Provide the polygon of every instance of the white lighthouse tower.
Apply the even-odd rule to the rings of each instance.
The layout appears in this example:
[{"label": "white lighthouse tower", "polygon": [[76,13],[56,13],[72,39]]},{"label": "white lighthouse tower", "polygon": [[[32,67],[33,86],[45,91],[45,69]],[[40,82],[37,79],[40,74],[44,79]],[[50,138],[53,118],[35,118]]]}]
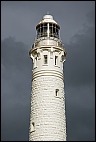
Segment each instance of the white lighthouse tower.
[{"label": "white lighthouse tower", "polygon": [[64,46],[61,41],[60,38],[60,27],[56,21],[55,21],[51,15],[47,14],[43,18],[37,25],[36,27],[37,35],[36,39],[30,51],[29,50],[29,54],[33,62],[32,77],[32,81],[31,102],[30,122],[29,137],[29,141],[66,141],[66,124],[65,107],[65,103],[64,82],[64,77],[63,64],[65,60],[66,54]]}]

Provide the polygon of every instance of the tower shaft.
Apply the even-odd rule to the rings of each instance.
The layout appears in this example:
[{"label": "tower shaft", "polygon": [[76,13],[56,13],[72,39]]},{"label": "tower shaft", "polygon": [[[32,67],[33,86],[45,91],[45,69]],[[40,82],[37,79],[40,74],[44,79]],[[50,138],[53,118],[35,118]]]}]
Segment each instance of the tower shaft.
[{"label": "tower shaft", "polygon": [[[31,50],[30,50],[29,54],[33,61],[32,83],[31,100],[31,105],[30,122],[29,137],[29,141],[60,141],[66,141],[66,124],[65,107],[65,103],[64,82],[63,63],[65,60],[65,48],[64,48],[62,43],[59,39],[59,35],[57,30],[57,37],[54,35],[54,26],[58,28],[59,28],[58,24],[53,20],[51,15],[45,15],[42,21],[37,26],[38,33],[37,34],[37,39],[34,43]],[[42,22],[44,26],[43,30],[43,33],[41,31],[42,27]],[[53,29],[51,27],[51,24],[54,24]],[[49,33],[51,28],[53,31],[53,32]],[[43,34],[43,37],[41,35]]]}]

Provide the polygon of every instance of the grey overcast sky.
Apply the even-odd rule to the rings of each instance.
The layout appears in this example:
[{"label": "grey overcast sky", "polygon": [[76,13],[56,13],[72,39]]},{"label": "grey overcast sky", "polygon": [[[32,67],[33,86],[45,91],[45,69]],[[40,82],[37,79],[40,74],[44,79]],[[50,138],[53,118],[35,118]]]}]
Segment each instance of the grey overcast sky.
[{"label": "grey overcast sky", "polygon": [[45,14],[49,11],[49,12],[59,24],[61,28],[60,35],[63,43],[64,43],[67,53],[67,58],[64,66],[65,84],[66,102],[67,136],[67,140],[72,141],[86,141],[95,140],[95,2],[93,1],[11,1],[2,1],[1,4],[1,60],[1,140],[12,141],[28,141],[29,122],[30,106],[31,87],[32,71],[32,64],[31,60],[28,55],[29,50],[34,40],[36,32],[35,27]]}]

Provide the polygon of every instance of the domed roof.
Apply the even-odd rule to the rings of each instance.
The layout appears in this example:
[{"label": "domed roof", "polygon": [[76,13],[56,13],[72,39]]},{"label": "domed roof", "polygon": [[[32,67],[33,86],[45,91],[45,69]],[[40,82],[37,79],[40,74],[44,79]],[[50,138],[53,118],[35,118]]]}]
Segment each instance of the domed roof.
[{"label": "domed roof", "polygon": [[49,22],[54,23],[58,25],[56,21],[54,19],[53,21],[53,16],[48,14],[44,16],[43,17],[43,18],[38,24]]},{"label": "domed roof", "polygon": [[52,19],[53,21],[53,16],[47,14],[47,15],[44,16],[43,19]]}]

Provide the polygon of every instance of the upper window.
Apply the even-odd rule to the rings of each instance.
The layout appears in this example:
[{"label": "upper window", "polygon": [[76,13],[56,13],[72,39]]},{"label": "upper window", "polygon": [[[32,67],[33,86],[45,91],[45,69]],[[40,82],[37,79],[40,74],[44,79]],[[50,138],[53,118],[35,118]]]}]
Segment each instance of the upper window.
[{"label": "upper window", "polygon": [[61,60],[63,63],[64,59],[64,55],[61,56]]},{"label": "upper window", "polygon": [[38,59],[42,58],[41,57],[39,51],[37,54]]},{"label": "upper window", "polygon": [[58,63],[58,56],[55,56],[55,65],[59,64]]},{"label": "upper window", "polygon": [[37,57],[35,57],[34,62],[34,69],[37,65]]},{"label": "upper window", "polygon": [[47,64],[48,63],[48,59],[47,55],[44,55],[44,64]]}]

